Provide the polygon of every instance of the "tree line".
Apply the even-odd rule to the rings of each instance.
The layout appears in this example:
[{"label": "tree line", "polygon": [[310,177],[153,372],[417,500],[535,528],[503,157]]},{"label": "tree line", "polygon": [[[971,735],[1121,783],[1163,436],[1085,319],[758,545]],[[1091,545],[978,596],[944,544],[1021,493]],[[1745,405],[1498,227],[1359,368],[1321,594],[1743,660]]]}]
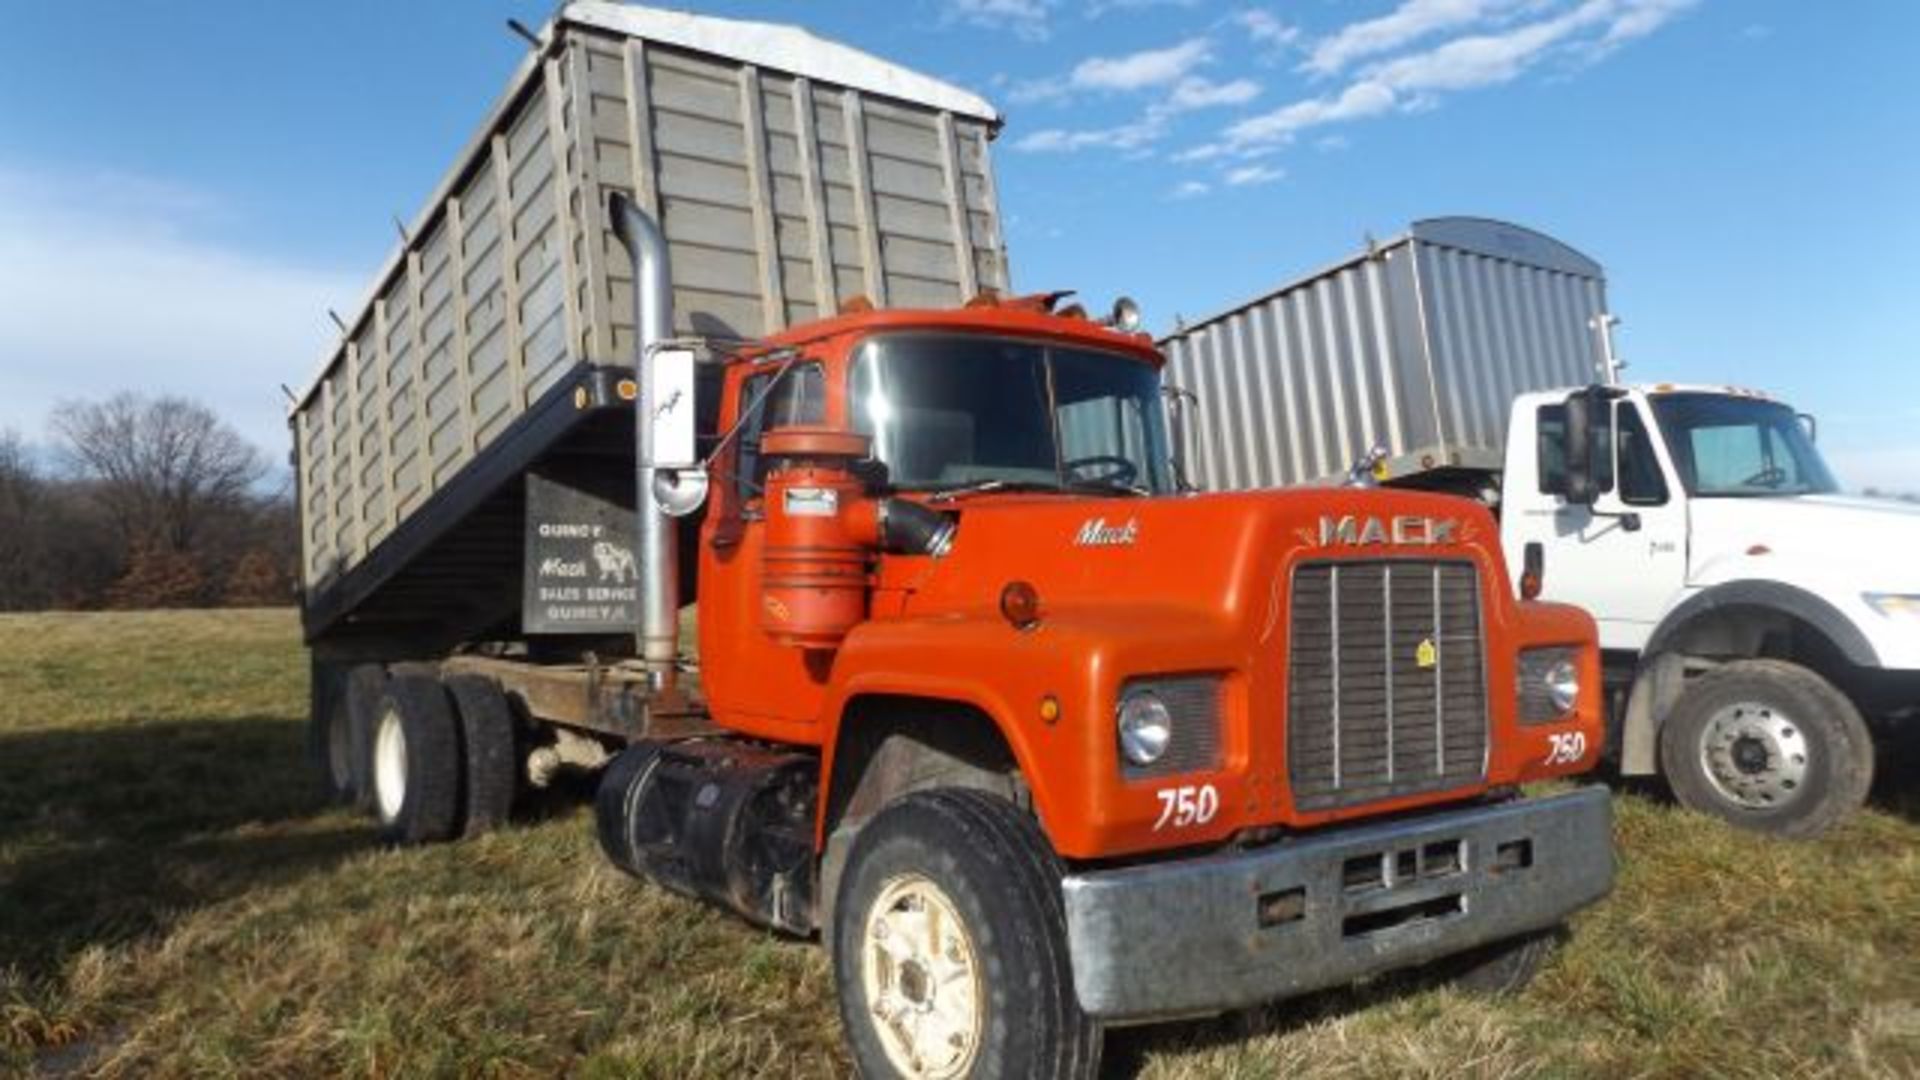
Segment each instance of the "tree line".
[{"label": "tree line", "polygon": [[288,492],[264,487],[270,459],[206,406],[189,399],[125,392],[103,400],[66,402],[49,418],[47,452],[35,455],[17,432],[0,430],[0,611],[70,609],[285,605],[293,602],[298,551],[296,511]]}]

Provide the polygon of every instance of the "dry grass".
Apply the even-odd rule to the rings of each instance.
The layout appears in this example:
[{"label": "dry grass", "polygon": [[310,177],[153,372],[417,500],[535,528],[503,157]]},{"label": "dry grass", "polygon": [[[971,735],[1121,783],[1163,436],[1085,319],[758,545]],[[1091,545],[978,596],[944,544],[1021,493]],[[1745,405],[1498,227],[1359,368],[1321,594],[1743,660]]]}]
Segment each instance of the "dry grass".
[{"label": "dry grass", "polygon": [[[827,969],[817,948],[771,938],[722,915],[626,880],[601,863],[580,806],[559,802],[539,820],[472,844],[403,852],[378,850],[363,822],[319,805],[304,765],[305,665],[290,612],[0,617],[0,1071],[142,1075],[813,1075],[845,1073]],[[1623,874],[1615,897],[1578,921],[1574,941],[1532,989],[1516,1000],[1486,1004],[1402,979],[1209,1022],[1121,1032],[1109,1039],[1110,1072],[1151,1076],[1392,1075],[1920,1075],[1920,810],[1908,761],[1905,789],[1822,845],[1769,844],[1633,795],[1618,802]]]}]

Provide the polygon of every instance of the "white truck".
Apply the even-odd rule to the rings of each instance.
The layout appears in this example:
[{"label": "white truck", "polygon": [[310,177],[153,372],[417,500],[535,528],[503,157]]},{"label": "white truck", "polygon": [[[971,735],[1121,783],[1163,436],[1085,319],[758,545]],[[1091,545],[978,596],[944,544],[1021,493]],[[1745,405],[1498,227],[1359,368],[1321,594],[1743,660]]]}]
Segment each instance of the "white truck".
[{"label": "white truck", "polygon": [[1920,510],[1899,502],[1846,496],[1816,450],[1814,420],[1761,393],[1726,386],[1618,384],[1600,266],[1555,240],[1508,223],[1451,217],[1418,223],[1404,236],[1223,314],[1182,327],[1165,341],[1187,476],[1202,487],[1227,489],[1334,482],[1356,475],[1387,484],[1451,491],[1494,504],[1517,590],[1586,607],[1600,625],[1611,709],[1610,743],[1622,776],[1661,774],[1681,803],[1751,829],[1797,838],[1819,835],[1862,805],[1873,777],[1875,748],[1870,726],[1898,723],[1920,702],[1920,568],[1906,554],[1920,536]]}]

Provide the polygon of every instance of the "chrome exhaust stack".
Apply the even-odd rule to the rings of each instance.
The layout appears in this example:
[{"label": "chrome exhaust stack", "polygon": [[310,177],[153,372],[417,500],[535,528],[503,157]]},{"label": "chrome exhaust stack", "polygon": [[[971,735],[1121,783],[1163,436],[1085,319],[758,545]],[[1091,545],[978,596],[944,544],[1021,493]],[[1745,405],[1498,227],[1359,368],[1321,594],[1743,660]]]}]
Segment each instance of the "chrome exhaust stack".
[{"label": "chrome exhaust stack", "polygon": [[673,486],[674,476],[663,474],[656,430],[656,403],[663,402],[655,355],[672,339],[672,278],[666,239],[656,222],[625,195],[615,191],[608,200],[613,232],[631,257],[634,273],[637,497],[635,510],[638,518],[635,553],[641,584],[640,654],[657,688],[674,682],[678,654],[679,562],[677,525],[659,505],[657,490]]}]

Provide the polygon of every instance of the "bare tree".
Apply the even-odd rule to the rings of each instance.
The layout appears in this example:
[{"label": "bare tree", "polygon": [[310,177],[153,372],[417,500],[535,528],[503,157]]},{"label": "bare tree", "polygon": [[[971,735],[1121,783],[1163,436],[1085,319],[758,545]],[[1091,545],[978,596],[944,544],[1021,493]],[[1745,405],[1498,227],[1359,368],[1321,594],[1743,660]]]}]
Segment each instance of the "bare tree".
[{"label": "bare tree", "polygon": [[0,429],[0,610],[22,610],[42,606],[47,600],[47,583],[42,572],[45,552],[45,525],[42,512],[44,483],[17,432]]},{"label": "bare tree", "polygon": [[267,467],[263,454],[204,405],[176,396],[148,397],[125,391],[102,402],[65,402],[54,412],[50,426],[67,460],[91,483],[93,493],[114,524],[127,550],[158,545],[175,552],[191,552],[209,524],[244,507]]}]

